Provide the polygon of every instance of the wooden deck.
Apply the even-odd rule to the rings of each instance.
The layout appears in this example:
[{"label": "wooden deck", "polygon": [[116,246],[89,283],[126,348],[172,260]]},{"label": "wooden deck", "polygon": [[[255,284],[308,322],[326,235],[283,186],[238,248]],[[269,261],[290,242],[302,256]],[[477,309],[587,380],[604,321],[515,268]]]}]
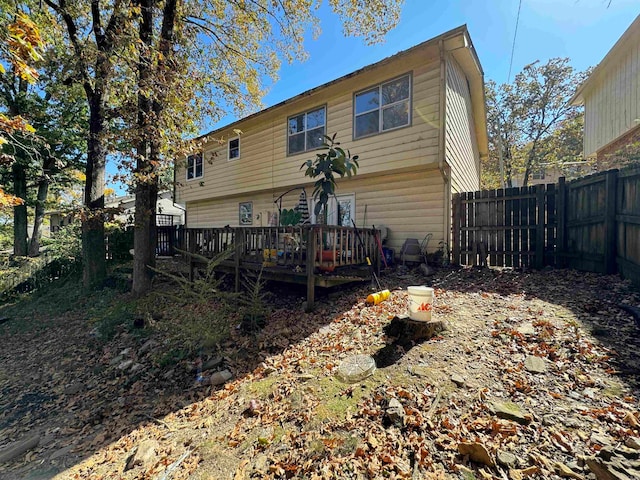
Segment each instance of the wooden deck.
[{"label": "wooden deck", "polygon": [[[313,308],[315,287],[329,287],[357,281],[367,281],[371,274],[367,262],[368,257],[378,272],[380,257],[376,239],[379,231],[371,229],[356,229],[352,227],[309,225],[311,226],[280,227],[184,228],[180,236],[182,249],[190,253],[211,258],[229,249],[233,250],[231,257],[220,264],[218,269],[235,275],[235,288],[239,289],[241,273],[245,271],[262,271],[263,279],[307,285],[307,308]],[[189,254],[191,277],[202,263]]]}]

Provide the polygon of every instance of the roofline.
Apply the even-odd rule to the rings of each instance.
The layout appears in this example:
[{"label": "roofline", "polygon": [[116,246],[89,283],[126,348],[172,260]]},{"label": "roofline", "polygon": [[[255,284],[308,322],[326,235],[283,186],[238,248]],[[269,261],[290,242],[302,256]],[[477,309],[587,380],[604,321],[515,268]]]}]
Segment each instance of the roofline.
[{"label": "roofline", "polygon": [[578,88],[576,92],[569,101],[570,104],[575,106],[582,105],[584,102],[583,93],[589,86],[600,74],[616,54],[621,50],[623,46],[631,37],[636,31],[640,32],[640,16],[639,14],[601,61],[594,69],[589,76]]},{"label": "roofline", "polygon": [[[198,141],[210,136],[214,133],[233,128],[240,124],[245,122],[258,116],[295,102],[303,98],[311,95],[321,90],[363,73],[374,69],[392,61],[422,48],[433,45],[437,46],[439,42],[460,35],[464,35],[469,38],[467,26],[463,24],[428,40],[369,65],[313,88],[266,108],[235,121],[222,127],[213,130],[209,132],[193,138],[192,141]],[[471,44],[470,52],[471,51],[478,67],[480,75],[483,76],[483,71],[472,43]]]}]

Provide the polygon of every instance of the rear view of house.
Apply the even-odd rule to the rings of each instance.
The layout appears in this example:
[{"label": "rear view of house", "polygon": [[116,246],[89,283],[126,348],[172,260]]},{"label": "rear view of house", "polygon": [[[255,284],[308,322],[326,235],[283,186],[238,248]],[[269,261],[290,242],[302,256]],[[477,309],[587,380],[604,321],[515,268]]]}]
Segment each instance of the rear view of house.
[{"label": "rear view of house", "polygon": [[301,189],[305,189],[310,200],[313,187],[300,169],[304,161],[313,158],[325,135],[335,134],[341,145],[360,157],[357,176],[339,181],[336,199],[332,200],[327,217],[328,224],[351,225],[352,219],[360,226],[386,226],[388,230],[387,245],[398,252],[406,238],[421,239],[432,233],[429,250],[437,249],[439,242],[448,242],[450,227],[450,199],[453,192],[478,190],[480,174],[480,157],[488,153],[484,94],[483,73],[466,27],[462,26],[400,53],[294,97],[201,137],[202,151],[176,164],[176,202],[186,205],[186,227],[259,226],[277,225],[279,208],[292,209],[298,202]]},{"label": "rear view of house", "polygon": [[601,170],[619,166],[618,164],[609,162],[608,157],[615,155],[617,151],[640,141],[640,16],[638,16],[578,90],[570,102],[575,105],[585,105],[584,153],[586,157],[596,158]]}]

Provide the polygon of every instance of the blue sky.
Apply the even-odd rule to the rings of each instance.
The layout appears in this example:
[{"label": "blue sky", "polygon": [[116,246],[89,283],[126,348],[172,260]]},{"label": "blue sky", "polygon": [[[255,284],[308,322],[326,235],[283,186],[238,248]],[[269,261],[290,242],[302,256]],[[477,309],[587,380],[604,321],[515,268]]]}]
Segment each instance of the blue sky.
[{"label": "blue sky", "polygon": [[[263,103],[267,107],[413,46],[463,24],[467,25],[485,73],[485,79],[492,79],[499,83],[507,83],[512,45],[518,9],[518,0],[407,0],[403,6],[399,25],[388,34],[384,43],[368,46],[360,39],[344,37],[338,18],[325,4],[320,11],[322,34],[315,40],[308,36],[305,46],[310,56],[305,63],[282,64],[278,81],[271,85]],[[569,57],[574,67],[580,70],[596,65],[605,55],[640,12],[640,1],[634,0],[608,0],[522,0],[511,78],[526,65],[536,60],[543,62],[554,57]],[[203,133],[230,123],[236,119],[233,115],[229,115],[216,124],[204,126]]]}]

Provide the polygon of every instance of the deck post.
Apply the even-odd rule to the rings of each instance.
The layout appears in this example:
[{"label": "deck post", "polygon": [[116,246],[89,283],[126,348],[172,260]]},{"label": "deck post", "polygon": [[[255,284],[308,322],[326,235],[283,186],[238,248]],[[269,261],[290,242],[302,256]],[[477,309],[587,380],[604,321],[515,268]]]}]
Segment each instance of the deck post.
[{"label": "deck post", "polygon": [[237,229],[234,237],[235,243],[234,261],[235,271],[235,284],[234,288],[236,293],[240,291],[240,269],[241,257],[243,250],[244,236],[244,232],[241,228]]},{"label": "deck post", "polygon": [[315,269],[316,247],[316,230],[312,225],[307,232],[307,237],[306,241],[307,245],[306,252],[307,296],[307,300],[306,311],[308,312],[313,309],[315,298]]}]

